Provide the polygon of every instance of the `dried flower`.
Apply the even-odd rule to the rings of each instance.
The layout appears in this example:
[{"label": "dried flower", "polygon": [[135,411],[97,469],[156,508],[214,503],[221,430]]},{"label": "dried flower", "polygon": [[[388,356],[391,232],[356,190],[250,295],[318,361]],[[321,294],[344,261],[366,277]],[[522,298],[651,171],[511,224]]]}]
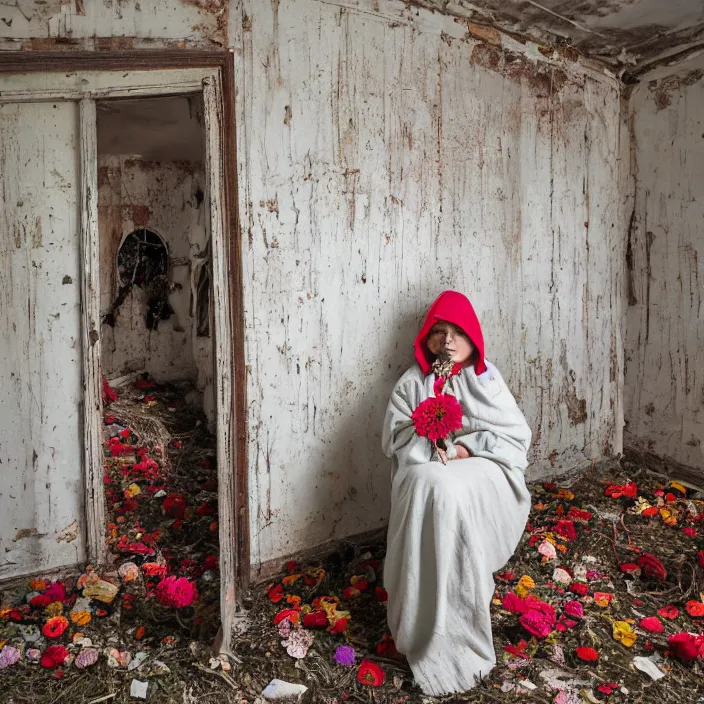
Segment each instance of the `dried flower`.
[{"label": "dried flower", "polygon": [[693,660],[700,656],[704,651],[704,637],[695,635],[685,632],[681,632],[673,635],[668,638],[668,644],[673,655],[678,658],[684,660]]},{"label": "dried flower", "polygon": [[685,607],[689,615],[696,618],[704,617],[704,603],[695,600],[691,600],[687,602]]},{"label": "dried flower", "polygon": [[46,596],[50,598],[50,602],[65,602],[66,596],[65,586],[60,582],[51,582],[46,588],[43,593]]},{"label": "dried flower", "polygon": [[654,616],[642,618],[639,623],[639,627],[647,631],[655,633],[659,633],[663,632],[664,628],[662,624],[658,618]]},{"label": "dried flower", "polygon": [[312,644],[314,640],[314,634],[310,631],[302,629],[292,629],[287,640],[281,642],[286,649],[287,653],[292,657],[299,659],[304,658],[307,654],[309,648]]},{"label": "dried flower", "polygon": [[97,649],[91,648],[87,648],[80,651],[76,657],[75,662],[76,667],[80,669],[84,669],[95,664],[98,660],[99,654]]},{"label": "dried flower", "polygon": [[142,570],[144,574],[150,577],[155,577],[162,578],[166,576],[167,570],[167,566],[154,562],[147,562],[142,565]]},{"label": "dried flower", "polygon": [[377,586],[375,589],[375,596],[376,600],[383,603],[388,601],[388,593],[384,588]]},{"label": "dried flower", "polygon": [[5,645],[0,652],[0,669],[5,669],[16,663],[20,660],[21,654],[17,648],[7,645]]},{"label": "dried flower", "polygon": [[270,586],[267,591],[269,598],[273,603],[277,603],[281,601],[284,597],[283,585],[279,584]]},{"label": "dried flower", "polygon": [[679,614],[679,610],[674,605],[670,605],[660,608],[657,613],[662,617],[673,620],[677,618]]},{"label": "dried flower", "polygon": [[307,628],[322,628],[327,627],[328,623],[327,615],[321,611],[314,611],[303,615],[303,626]]},{"label": "dried flower", "polygon": [[354,647],[345,645],[339,645],[334,654],[334,660],[339,664],[347,667],[355,665],[355,651]]}]

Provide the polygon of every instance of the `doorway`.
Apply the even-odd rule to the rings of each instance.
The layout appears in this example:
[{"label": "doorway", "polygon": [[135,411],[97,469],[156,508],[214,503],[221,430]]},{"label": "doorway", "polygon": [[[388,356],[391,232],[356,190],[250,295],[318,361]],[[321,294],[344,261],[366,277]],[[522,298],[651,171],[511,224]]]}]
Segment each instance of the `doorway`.
[{"label": "doorway", "polygon": [[[33,523],[43,526],[19,528],[40,548],[30,551],[18,547],[7,576],[18,576],[85,563],[104,566],[108,559],[103,456],[103,393],[111,394],[104,380],[111,375],[117,386],[149,397],[144,385],[155,384],[171,409],[176,388],[210,434],[212,475],[207,492],[216,489],[219,584],[223,650],[227,651],[236,602],[236,584],[246,583],[248,536],[238,533],[237,517],[246,526],[247,510],[241,277],[236,225],[232,56],[205,52],[184,58],[166,53],[133,52],[116,55],[31,55],[18,64],[15,57],[0,57],[1,109],[18,118],[2,125],[37,135],[36,114],[59,130],[48,163],[39,143],[33,147],[43,168],[49,166],[61,211],[35,198],[40,227],[50,225],[51,237],[33,240],[23,214],[16,212],[21,196],[7,210],[8,232],[30,233],[1,243],[4,251],[17,241],[7,308],[19,322],[23,309],[10,293],[35,287],[46,313],[51,304],[66,306],[68,331],[58,331],[68,350],[50,366],[29,349],[26,388],[18,385],[11,404],[0,413],[0,429],[22,439],[16,446],[4,447],[9,466],[17,465],[17,485],[30,475],[34,458],[24,450],[40,441],[48,478],[64,480],[60,467],[79,468],[64,484],[68,493],[59,525],[38,484],[25,514],[34,513]],[[184,140],[196,152],[175,160],[169,129],[141,130],[142,152],[126,143],[129,130],[110,130],[108,125],[156,115],[172,115],[171,126],[178,131],[189,125],[178,117],[187,107],[200,138]],[[195,219],[184,225],[161,203],[129,205],[132,194],[108,178],[117,168],[133,189],[159,189],[166,179]],[[38,388],[47,397],[53,379],[64,407],[55,410],[48,404],[43,424],[31,423],[31,404]],[[28,193],[36,179],[21,172],[22,155],[17,155],[15,171],[3,170],[4,187],[16,182]],[[45,282],[31,269],[32,247],[45,249]],[[46,431],[57,418],[64,424],[60,458]],[[59,252],[63,252],[68,273],[56,284]],[[46,341],[51,321],[37,317],[40,338]],[[19,428],[15,411],[26,407],[25,424]],[[55,294],[68,292],[72,282],[74,297],[65,301]],[[58,249],[54,232],[61,232],[66,240]],[[3,375],[14,379],[16,370],[2,368]],[[19,133],[14,143],[33,145]],[[22,353],[9,357],[22,366]],[[18,510],[7,521],[21,522]],[[212,511],[212,496],[203,510]],[[121,326],[127,338],[116,338]],[[29,119],[18,119],[24,109]]]}]

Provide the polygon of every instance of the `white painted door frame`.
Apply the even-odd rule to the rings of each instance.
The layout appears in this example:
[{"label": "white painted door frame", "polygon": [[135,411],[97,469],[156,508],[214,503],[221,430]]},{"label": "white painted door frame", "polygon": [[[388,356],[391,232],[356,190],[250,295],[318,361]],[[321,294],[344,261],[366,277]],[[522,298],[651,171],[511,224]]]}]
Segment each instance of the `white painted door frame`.
[{"label": "white painted door frame", "polygon": [[83,377],[84,383],[83,415],[86,542],[89,560],[97,565],[106,560],[105,500],[102,437],[102,382],[99,303],[100,297],[97,189],[96,100],[121,97],[147,97],[201,93],[203,97],[205,121],[205,162],[210,232],[213,254],[214,348],[218,482],[222,640],[220,651],[228,654],[236,606],[237,564],[238,553],[235,508],[236,440],[233,395],[233,332],[228,269],[227,215],[224,171],[223,85],[220,69],[211,67],[123,71],[106,70],[59,73],[9,73],[0,75],[0,102],[75,101],[79,103],[81,198],[80,204]]}]

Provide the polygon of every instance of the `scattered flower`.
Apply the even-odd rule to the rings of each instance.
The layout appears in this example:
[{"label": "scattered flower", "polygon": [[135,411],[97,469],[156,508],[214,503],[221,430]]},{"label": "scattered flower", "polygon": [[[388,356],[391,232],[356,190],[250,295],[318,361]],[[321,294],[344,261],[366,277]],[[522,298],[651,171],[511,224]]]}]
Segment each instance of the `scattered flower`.
[{"label": "scattered flower", "polygon": [[80,669],[84,669],[97,663],[99,655],[98,650],[94,648],[86,648],[81,650],[76,657],[75,662],[76,667]]},{"label": "scattered flower", "polygon": [[69,651],[62,645],[49,645],[41,655],[40,663],[42,667],[52,669],[63,664],[69,655]]},{"label": "scattered flower", "polygon": [[287,640],[281,642],[290,656],[297,659],[301,659],[306,657],[309,648],[314,640],[314,635],[311,631],[303,629],[292,629],[289,634]]},{"label": "scattered flower", "polygon": [[691,600],[687,602],[685,607],[689,615],[693,617],[698,618],[704,617],[704,603],[695,600]]},{"label": "scattered flower", "polygon": [[382,668],[377,664],[365,659],[360,664],[357,675],[358,682],[362,684],[377,687],[383,685],[386,676]]},{"label": "scattered flower", "polygon": [[646,576],[657,580],[664,581],[667,577],[667,572],[661,561],[653,555],[647,553],[643,553],[638,558],[636,562]]},{"label": "scattered flower", "polygon": [[613,638],[621,643],[626,647],[630,647],[637,641],[637,636],[630,625],[624,621],[613,621],[612,628]]},{"label": "scattered flower", "polygon": [[664,628],[662,624],[658,618],[654,616],[642,618],[639,623],[639,627],[647,631],[655,633],[659,633],[663,632]]},{"label": "scattered flower", "polygon": [[56,616],[47,620],[42,629],[42,632],[45,637],[53,639],[60,637],[69,626],[68,620],[63,616]]},{"label": "scattered flower", "polygon": [[162,604],[168,607],[177,608],[183,608],[191,605],[194,601],[198,599],[198,593],[194,583],[184,577],[177,578],[174,576],[163,578],[156,589],[156,599]]},{"label": "scattered flower", "polygon": [[348,667],[355,665],[355,651],[354,647],[345,645],[339,645],[334,654],[334,660],[339,664]]},{"label": "scattered flower", "polygon": [[578,658],[586,662],[593,662],[597,660],[599,656],[597,651],[593,648],[589,647],[578,647],[575,651]]},{"label": "scattered flower", "polygon": [[0,651],[0,669],[6,669],[19,661],[21,656],[19,649],[5,644]]},{"label": "scattered flower", "polygon": [[679,610],[675,606],[670,605],[660,608],[657,613],[662,617],[672,620],[677,618],[679,614]]}]

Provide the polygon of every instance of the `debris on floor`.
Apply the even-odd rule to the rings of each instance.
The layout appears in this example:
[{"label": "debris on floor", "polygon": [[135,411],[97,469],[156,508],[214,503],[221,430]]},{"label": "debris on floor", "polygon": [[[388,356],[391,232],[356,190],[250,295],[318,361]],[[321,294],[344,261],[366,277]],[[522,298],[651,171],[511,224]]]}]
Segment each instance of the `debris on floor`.
[{"label": "debris on floor", "polygon": [[[190,440],[183,431],[180,448],[166,449],[167,462],[155,449],[131,463],[109,462],[116,512],[111,544],[120,557],[113,574],[84,573],[73,588],[65,582],[26,585],[24,592],[3,593],[0,626],[0,692],[12,694],[13,703],[34,702],[129,702],[142,697],[151,702],[230,702],[262,704],[278,700],[340,704],[347,701],[399,704],[428,702],[538,702],[545,704],[698,702],[704,695],[704,494],[629,463],[599,465],[570,483],[530,485],[534,506],[514,559],[497,575],[492,615],[498,664],[481,685],[468,693],[431,700],[415,687],[405,659],[398,654],[385,624],[385,593],[382,582],[384,546],[347,544],[317,564],[286,563],[279,578],[250,589],[232,645],[239,664],[213,657],[207,638],[216,626],[216,610],[205,611],[204,599],[216,607],[217,577],[205,579],[204,561],[218,545],[208,545],[210,515],[197,515],[215,481],[193,457],[186,460]],[[107,434],[132,447],[143,446],[136,433],[146,433],[138,417],[130,419],[131,436],[120,438],[119,422]],[[122,470],[144,461],[155,457],[160,476],[144,480]],[[179,477],[198,477],[204,494],[188,491]],[[138,506],[149,495],[161,510],[153,515]],[[172,401],[152,390],[144,390],[167,409]],[[117,546],[132,546],[132,551],[117,551]]]}]

